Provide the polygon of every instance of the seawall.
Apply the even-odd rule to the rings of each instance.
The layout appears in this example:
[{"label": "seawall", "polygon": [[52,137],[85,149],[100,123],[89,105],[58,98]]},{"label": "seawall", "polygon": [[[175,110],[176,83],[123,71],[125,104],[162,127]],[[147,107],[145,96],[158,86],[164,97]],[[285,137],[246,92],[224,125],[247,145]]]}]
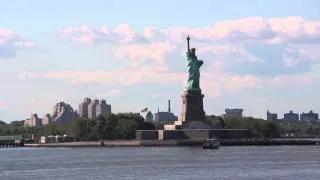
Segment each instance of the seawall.
[{"label": "seawall", "polygon": [[[35,144],[25,144],[24,147],[68,147],[72,148],[83,147],[167,147],[190,146],[202,146],[203,140],[168,140],[164,141],[152,140],[120,140],[118,141],[105,141],[83,142],[69,142],[57,143]],[[320,139],[235,139],[231,140],[226,138],[225,140],[219,140],[222,147],[223,146],[267,146],[288,145],[320,145]]]},{"label": "seawall", "polygon": [[9,140],[4,141],[3,139],[1,142],[0,140],[0,148],[8,148],[19,147],[23,147],[24,145],[24,143],[22,142],[17,142]]},{"label": "seawall", "polygon": [[121,141],[89,141],[75,142],[71,142],[53,143],[35,144],[25,144],[25,147],[71,147],[75,148],[80,147],[134,147],[141,146],[141,142],[140,141],[132,140],[125,140]]}]

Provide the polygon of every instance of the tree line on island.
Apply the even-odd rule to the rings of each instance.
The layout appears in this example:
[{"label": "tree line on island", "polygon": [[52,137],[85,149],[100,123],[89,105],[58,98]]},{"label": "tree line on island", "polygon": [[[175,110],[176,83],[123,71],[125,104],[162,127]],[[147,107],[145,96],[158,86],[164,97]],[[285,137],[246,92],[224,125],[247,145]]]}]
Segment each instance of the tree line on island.
[{"label": "tree line on island", "polygon": [[[0,120],[0,135],[19,135],[38,134],[39,136],[58,135],[62,135],[67,134],[68,136],[80,141],[91,140],[99,140],[103,139],[107,140],[124,139],[135,139],[135,130],[150,130],[163,129],[163,125],[155,122],[145,122],[139,113],[117,113],[119,114],[101,115],[94,119],[79,118],[69,122],[68,124],[53,124],[37,127],[24,127],[23,121],[14,121],[8,124]],[[303,123],[299,124],[280,124],[278,123],[250,117],[238,118],[231,117],[227,118],[223,118],[211,115],[212,116],[206,116],[206,122],[216,126],[235,129],[237,128],[244,129],[248,129],[250,137],[261,138],[278,138],[291,133],[312,137],[318,137],[320,134],[320,124],[314,124]]]},{"label": "tree line on island", "polygon": [[14,121],[9,124],[2,122],[0,124],[0,135],[18,135],[37,134],[38,136],[61,135],[61,136],[65,134],[76,139],[80,141],[89,140],[95,140],[106,139],[110,140],[115,139],[131,139],[135,138],[135,129],[148,130],[152,130],[156,129],[155,125],[150,122],[144,122],[144,118],[140,114],[134,113],[117,113],[119,114],[101,115],[94,119],[80,118],[75,119],[65,124],[61,124],[57,123],[36,127],[24,127],[23,121]]}]

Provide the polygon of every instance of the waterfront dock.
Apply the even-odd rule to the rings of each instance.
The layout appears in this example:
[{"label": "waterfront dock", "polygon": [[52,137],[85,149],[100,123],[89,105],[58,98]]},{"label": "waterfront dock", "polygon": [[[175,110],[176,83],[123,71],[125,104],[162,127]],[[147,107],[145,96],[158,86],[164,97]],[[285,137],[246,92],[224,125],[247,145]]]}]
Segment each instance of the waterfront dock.
[{"label": "waterfront dock", "polygon": [[[67,142],[55,143],[33,144],[25,144],[24,147],[68,147],[72,148],[87,147],[168,147],[191,146],[202,146],[204,140],[166,140],[162,141],[156,140],[112,140],[108,141],[107,139],[103,141],[81,142]],[[320,145],[320,139],[220,139],[219,141],[221,146],[269,146],[290,145]]]},{"label": "waterfront dock", "polygon": [[235,140],[231,139],[229,140],[224,140],[220,142],[221,146],[270,146],[289,145],[319,145],[320,143],[320,139],[237,139]]},{"label": "waterfront dock", "polygon": [[21,137],[17,136],[0,136],[0,148],[6,148],[19,147],[23,147],[24,145],[23,140],[22,142]]},{"label": "waterfront dock", "polygon": [[23,147],[24,145],[20,143],[11,142],[9,141],[10,142],[6,141],[7,142],[0,141],[0,148],[8,148],[19,147]]},{"label": "waterfront dock", "polygon": [[[320,139],[219,139],[218,141],[219,141],[221,146],[272,146],[291,145],[320,145]],[[198,146],[202,145],[203,141],[189,140],[185,141],[177,141],[177,144],[181,146]]]}]

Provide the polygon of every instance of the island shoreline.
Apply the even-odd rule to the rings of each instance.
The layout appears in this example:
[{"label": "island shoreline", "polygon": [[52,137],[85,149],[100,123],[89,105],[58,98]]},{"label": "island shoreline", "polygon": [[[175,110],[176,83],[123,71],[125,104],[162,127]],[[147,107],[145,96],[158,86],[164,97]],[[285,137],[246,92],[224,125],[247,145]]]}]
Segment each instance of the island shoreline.
[{"label": "island shoreline", "polygon": [[[193,146],[202,146],[204,140],[166,140],[162,141],[158,140],[130,140],[112,141],[105,140],[101,141],[94,141],[68,142],[54,143],[24,144],[24,147],[64,147],[75,148],[96,147],[170,147]],[[320,139],[225,139],[223,140],[219,140],[221,146],[269,146],[290,145],[320,145]]]}]

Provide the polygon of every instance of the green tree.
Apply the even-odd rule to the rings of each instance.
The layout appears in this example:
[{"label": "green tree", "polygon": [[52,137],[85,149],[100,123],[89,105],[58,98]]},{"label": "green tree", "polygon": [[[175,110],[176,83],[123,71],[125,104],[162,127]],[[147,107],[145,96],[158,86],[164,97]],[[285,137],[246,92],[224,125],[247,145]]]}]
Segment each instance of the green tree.
[{"label": "green tree", "polygon": [[139,125],[137,129],[140,130],[155,130],[156,128],[154,124],[150,122],[143,122],[143,123]]},{"label": "green tree", "polygon": [[102,115],[101,115],[95,120],[97,121],[97,125],[96,130],[97,128],[96,132],[97,130],[98,139],[102,139],[106,136],[104,136],[106,127],[106,117]]},{"label": "green tree", "polygon": [[0,126],[6,126],[7,124],[8,123],[4,123],[6,122],[0,120]]},{"label": "green tree", "polygon": [[115,128],[117,124],[117,119],[119,119],[115,116],[117,115],[112,114],[108,115],[107,114],[104,128],[104,139],[115,139],[114,134],[115,136]]},{"label": "green tree", "polygon": [[265,126],[263,130],[263,137],[268,138],[278,138],[280,137],[280,133],[279,126],[276,124],[271,122],[267,122],[264,126]]},{"label": "green tree", "polygon": [[116,134],[118,139],[130,139],[135,137],[135,131],[137,126],[136,121],[131,120],[133,119],[128,119],[122,118],[124,119],[119,119],[117,120],[117,124],[115,128]]},{"label": "green tree", "polygon": [[81,140],[86,140],[88,136],[89,132],[89,131],[87,127],[88,124],[87,124],[89,120],[85,119],[76,119],[71,122],[69,129],[69,131],[68,131],[71,137],[75,137]]}]

